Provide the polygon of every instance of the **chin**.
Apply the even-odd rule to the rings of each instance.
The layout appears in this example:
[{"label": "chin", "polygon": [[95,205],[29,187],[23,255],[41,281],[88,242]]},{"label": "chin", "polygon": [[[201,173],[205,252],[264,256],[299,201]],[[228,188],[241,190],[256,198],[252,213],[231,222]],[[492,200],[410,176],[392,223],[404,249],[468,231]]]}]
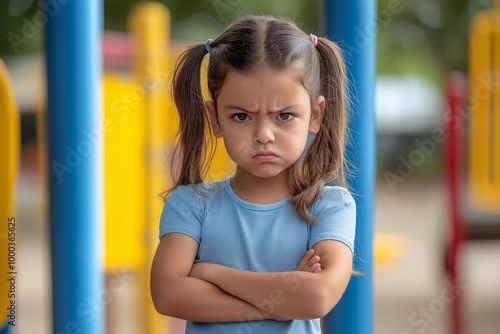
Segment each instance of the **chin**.
[{"label": "chin", "polygon": [[[257,164],[253,163],[241,163],[235,162],[238,167],[243,173],[248,174],[256,178],[273,178],[279,176],[288,171],[293,164],[288,162],[284,163],[283,162],[277,163],[261,163]],[[287,165],[290,164],[290,166]]]},{"label": "chin", "polygon": [[273,168],[269,168],[268,170],[263,169],[256,171],[257,170],[249,171],[247,170],[249,173],[255,177],[260,178],[273,178],[278,176],[282,174],[285,170]]}]

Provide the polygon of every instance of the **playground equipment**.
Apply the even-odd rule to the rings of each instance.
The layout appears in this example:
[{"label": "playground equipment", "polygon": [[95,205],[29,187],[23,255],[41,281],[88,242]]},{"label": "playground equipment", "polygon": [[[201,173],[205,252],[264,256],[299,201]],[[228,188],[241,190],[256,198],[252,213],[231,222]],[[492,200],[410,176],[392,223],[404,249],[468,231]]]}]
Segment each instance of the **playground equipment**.
[{"label": "playground equipment", "polygon": [[[157,195],[168,187],[169,162],[177,120],[173,105],[168,96],[167,82],[170,76],[168,51],[163,48],[168,37],[169,15],[165,8],[155,3],[140,3],[132,10],[128,22],[135,39],[136,57],[133,80],[126,80],[111,72],[104,75],[104,111],[102,115],[99,94],[101,76],[99,38],[101,31],[101,0],[93,0],[85,2],[68,2],[57,15],[49,19],[46,28],[46,41],[48,85],[47,135],[50,182],[50,206],[52,241],[54,332],[81,331],[85,333],[102,333],[107,302],[101,299],[109,292],[104,283],[105,274],[121,268],[136,272],[141,289],[138,310],[146,333],[165,333],[164,317],[155,314],[150,297],[148,277],[152,256],[158,242],[158,223],[162,204]],[[352,280],[341,303],[325,321],[326,332],[333,332],[336,328],[345,333],[372,333],[372,228],[374,173],[374,123],[373,119],[374,37],[364,46],[356,46],[352,29],[371,20],[369,14],[376,2],[367,0],[360,4],[344,4],[340,1],[327,1],[327,13],[345,12],[345,21],[333,23],[326,17],[328,35],[346,49],[349,65],[350,80],[356,87],[357,112],[352,122],[354,142],[350,158],[364,174],[349,180],[358,196],[357,249],[356,268],[368,274]],[[234,169],[219,139],[213,167],[206,181],[223,178]],[[65,162],[70,171],[59,165],[54,168],[54,162]],[[363,47],[363,52],[353,52],[352,47]],[[86,142],[94,143],[84,152]],[[74,156],[79,150],[87,154]],[[105,240],[100,236],[105,228]]]},{"label": "playground equipment", "polygon": [[[356,167],[356,171],[360,171],[351,176],[348,181],[354,191],[357,210],[357,218],[354,267],[367,275],[359,277],[352,277],[345,293],[341,300],[325,319],[325,333],[338,333],[362,334],[373,333],[373,212],[375,177],[375,142],[374,99],[376,34],[371,31],[361,37],[357,26],[365,29],[370,26],[369,22],[373,20],[371,16],[376,10],[376,2],[372,0],[354,1],[324,1],[326,32],[328,37],[339,44],[345,54],[348,77],[351,84],[351,92],[355,92],[352,100],[356,101],[352,106],[354,112],[349,126],[352,134],[353,145],[347,149],[348,158]],[[342,12],[342,20],[336,19]],[[363,39],[362,45],[359,39]]]},{"label": "playground equipment", "polygon": [[[133,79],[128,82],[110,73],[106,73],[104,82],[105,100],[105,118],[113,125],[113,129],[105,133],[105,167],[106,257],[106,269],[108,273],[116,269],[124,268],[136,274],[140,288],[140,303],[136,309],[140,313],[139,320],[146,333],[165,333],[165,317],[161,317],[155,310],[150,297],[149,280],[149,272],[158,237],[156,225],[161,213],[162,203],[156,195],[160,193],[166,185],[164,178],[167,173],[163,165],[166,161],[163,146],[167,141],[165,129],[169,129],[168,124],[176,124],[168,119],[168,115],[172,115],[171,106],[168,102],[167,82],[168,64],[165,42],[168,38],[170,21],[169,14],[164,6],[154,3],[141,3],[133,7],[129,15],[129,29],[132,31],[137,52],[135,62]],[[169,131],[168,135],[172,136],[173,132]]]},{"label": "playground equipment", "polygon": [[499,78],[497,74],[500,70],[500,45],[498,41],[500,37],[500,5],[493,10],[480,12],[476,15],[471,25],[470,37],[471,41],[470,50],[470,109],[469,178],[469,186],[472,205],[478,211],[493,213],[500,213],[500,102]]},{"label": "playground equipment", "polygon": [[449,80],[447,89],[448,99],[448,104],[450,115],[450,121],[447,125],[446,129],[448,137],[446,144],[446,162],[448,193],[450,200],[451,218],[450,216],[451,229],[445,256],[445,265],[451,280],[452,286],[456,297],[452,305],[452,312],[451,333],[456,334],[462,333],[462,326],[460,322],[460,318],[461,300],[458,296],[458,259],[460,247],[464,237],[464,233],[463,229],[460,211],[460,189],[459,182],[461,175],[460,171],[461,155],[463,144],[460,128],[451,124],[453,120],[459,120],[462,110],[466,92],[465,83],[465,78],[458,73],[454,73]]},{"label": "playground equipment", "polygon": [[448,81],[448,102],[449,114],[446,125],[447,137],[446,154],[448,186],[450,201],[451,234],[447,248],[446,268],[449,274],[456,297],[453,302],[451,334],[463,334],[461,298],[458,288],[460,281],[460,250],[464,241],[500,238],[500,90],[498,73],[500,69],[500,2],[497,1],[494,10],[478,12],[471,23],[469,36],[470,40],[469,59],[469,91],[467,92],[465,77],[458,73],[451,74]]},{"label": "playground equipment", "polygon": [[[0,58],[0,155],[1,159],[0,168],[0,220],[1,218],[0,231],[0,309],[5,310],[0,321],[0,333],[4,334],[9,332],[10,325],[7,323],[16,324],[16,306],[15,302],[17,269],[16,262],[16,220],[14,203],[15,193],[15,187],[18,169],[20,137],[19,136],[19,115],[17,105],[14,98],[14,94],[8,73],[4,63]],[[14,276],[14,280],[9,280]]]},{"label": "playground equipment", "polygon": [[45,43],[48,93],[46,119],[48,151],[49,201],[49,215],[51,238],[53,314],[53,332],[58,333],[78,332],[85,333],[102,333],[104,322],[102,307],[106,293],[103,276],[103,224],[102,165],[103,157],[99,134],[102,125],[100,40],[102,25],[101,0],[71,1],[59,7],[59,13],[47,19]]}]

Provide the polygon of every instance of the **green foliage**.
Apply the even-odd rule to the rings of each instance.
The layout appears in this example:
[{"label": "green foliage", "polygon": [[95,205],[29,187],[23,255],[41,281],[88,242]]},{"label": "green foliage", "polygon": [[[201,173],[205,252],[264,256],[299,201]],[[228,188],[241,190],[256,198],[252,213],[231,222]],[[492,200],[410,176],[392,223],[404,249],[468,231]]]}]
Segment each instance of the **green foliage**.
[{"label": "green foliage", "polygon": [[[468,31],[470,21],[477,11],[491,7],[491,0],[421,0],[417,1],[405,0],[378,0],[379,29],[378,36],[377,63],[379,73],[399,74],[404,73],[416,73],[427,77],[432,80],[437,80],[446,73],[453,70],[467,71],[468,41]],[[389,17],[383,13],[390,13]]]},{"label": "green foliage", "polygon": [[[172,38],[189,42],[194,41],[200,42],[216,35],[226,26],[236,18],[245,13],[266,14],[288,17],[293,19],[304,27],[305,31],[318,31],[317,19],[318,1],[303,1],[299,0],[277,1],[255,0],[189,0],[185,1],[167,0],[158,0],[157,2],[165,4],[170,10],[172,21]],[[126,30],[126,23],[124,19],[132,5],[138,1],[126,0],[105,0],[105,25],[106,29]]]},{"label": "green foliage", "polygon": [[[491,7],[491,0],[379,0],[376,14],[374,18],[378,24],[378,33],[377,64],[379,73],[417,73],[437,81],[445,73],[453,69],[466,70],[467,66],[468,26],[473,15],[479,10]],[[292,18],[306,31],[321,34],[320,1],[285,0],[279,1],[257,0],[156,0],[169,8],[172,19],[172,38],[186,42],[202,42],[208,38],[216,36],[229,23],[244,13],[267,14]],[[41,51],[44,24],[38,12],[43,11],[36,0],[1,0],[0,5],[0,55],[14,54]],[[104,0],[105,29],[126,30],[126,16],[137,0]]]},{"label": "green foliage", "polygon": [[[157,0],[157,2],[165,4],[170,10],[172,19],[172,38],[187,41],[203,41],[208,38],[216,36],[225,26],[239,16],[246,13],[267,14],[278,16],[290,17],[300,24],[307,31],[318,31],[318,1],[304,1],[298,0],[278,1],[256,0],[188,0],[184,1],[172,0]],[[46,13],[38,4],[37,0],[1,0],[0,5],[0,55],[15,54],[40,51],[42,44],[45,23],[40,21]],[[126,17],[131,7],[139,1],[135,0],[103,0],[105,29],[126,31]]]},{"label": "green foliage", "polygon": [[43,32],[43,22],[39,21],[40,18],[34,16],[37,11],[33,0],[20,0],[12,1],[0,1],[0,55],[19,54],[19,53],[34,52],[41,49],[41,36]]}]

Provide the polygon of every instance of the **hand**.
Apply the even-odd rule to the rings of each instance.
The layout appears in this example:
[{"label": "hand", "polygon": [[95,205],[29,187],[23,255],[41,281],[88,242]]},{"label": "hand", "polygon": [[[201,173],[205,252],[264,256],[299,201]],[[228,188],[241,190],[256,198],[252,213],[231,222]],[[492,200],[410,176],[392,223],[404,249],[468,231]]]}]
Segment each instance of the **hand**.
[{"label": "hand", "polygon": [[321,268],[320,257],[316,255],[317,256],[314,255],[315,251],[311,247],[304,255],[300,261],[298,267],[297,266],[297,271],[303,271],[307,272],[316,273],[321,271]]}]

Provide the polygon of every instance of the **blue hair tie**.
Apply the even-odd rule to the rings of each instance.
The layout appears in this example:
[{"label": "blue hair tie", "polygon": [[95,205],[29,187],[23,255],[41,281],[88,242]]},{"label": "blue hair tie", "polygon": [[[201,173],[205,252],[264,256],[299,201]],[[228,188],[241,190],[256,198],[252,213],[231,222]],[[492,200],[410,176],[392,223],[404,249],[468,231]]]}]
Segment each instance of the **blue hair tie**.
[{"label": "blue hair tie", "polygon": [[208,39],[205,43],[205,47],[207,52],[210,53],[211,47],[210,49],[210,45],[213,41],[213,39]]}]

